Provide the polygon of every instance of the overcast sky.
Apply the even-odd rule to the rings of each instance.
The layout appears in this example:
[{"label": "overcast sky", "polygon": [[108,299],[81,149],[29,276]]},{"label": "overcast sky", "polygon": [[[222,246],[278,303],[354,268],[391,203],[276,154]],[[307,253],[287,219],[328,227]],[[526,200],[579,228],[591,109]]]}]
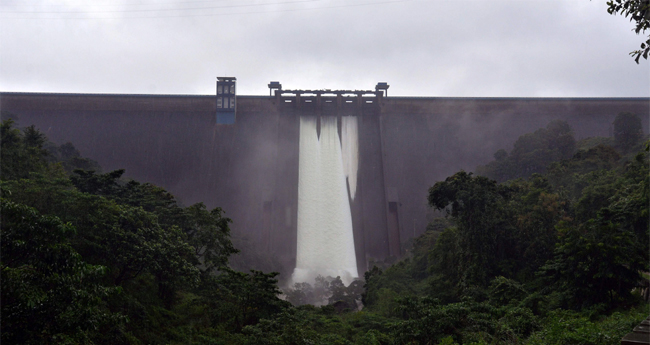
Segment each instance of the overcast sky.
[{"label": "overcast sky", "polygon": [[627,53],[638,48],[643,38],[632,31],[633,25],[625,17],[608,15],[606,0],[478,0],[420,1],[344,0],[121,0],[89,1],[0,0],[0,91],[107,93],[214,94],[216,76],[235,76],[238,81],[238,95],[268,95],[268,81],[280,81],[285,89],[373,89],[378,81],[390,83],[389,96],[548,97],[645,97],[650,95],[650,64],[644,59],[638,66]]}]

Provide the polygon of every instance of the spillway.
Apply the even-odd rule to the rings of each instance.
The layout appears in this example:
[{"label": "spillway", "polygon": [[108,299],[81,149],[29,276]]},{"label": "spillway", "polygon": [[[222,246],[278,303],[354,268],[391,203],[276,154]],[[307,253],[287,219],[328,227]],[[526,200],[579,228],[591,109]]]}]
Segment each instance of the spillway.
[{"label": "spillway", "polygon": [[[320,139],[317,132],[317,117],[303,116],[300,121],[298,206],[296,267],[292,276],[293,282],[313,282],[316,276],[339,276],[346,285],[358,276],[355,252],[350,202],[352,190],[356,190],[356,175],[358,156],[356,119],[342,122],[342,132],[345,154],[342,148],[342,142],[339,138],[336,117],[321,117]],[[351,189],[349,194],[345,176]],[[354,182],[350,177],[354,172]]]},{"label": "spillway", "polygon": [[343,170],[348,182],[350,199],[354,200],[356,194],[358,169],[358,154],[359,150],[358,145],[358,121],[356,116],[342,116],[341,140],[343,164]]}]

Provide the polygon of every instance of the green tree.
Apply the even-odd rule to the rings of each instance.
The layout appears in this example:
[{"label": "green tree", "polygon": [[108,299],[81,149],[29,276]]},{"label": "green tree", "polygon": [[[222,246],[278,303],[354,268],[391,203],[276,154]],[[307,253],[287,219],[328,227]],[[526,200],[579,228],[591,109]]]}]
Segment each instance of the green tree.
[{"label": "green tree", "polygon": [[[635,22],[635,27],[633,30],[636,34],[645,33],[646,30],[650,29],[650,0],[611,0],[607,2],[608,8],[608,13],[613,15],[618,14],[624,15],[626,18],[630,18],[630,22]],[[638,64],[641,56],[642,57],[647,60],[650,49],[650,34],[646,41],[641,44],[639,50],[632,51],[630,55],[634,58],[636,63]]]},{"label": "green tree", "polygon": [[575,218],[578,223],[582,223],[596,217],[598,212],[604,207],[609,205],[611,197],[616,193],[617,189],[622,187],[623,181],[619,179],[619,175],[616,171],[608,170],[597,170],[580,177],[580,181],[584,185],[578,198],[574,205],[574,210]]},{"label": "green tree", "polygon": [[289,302],[284,301],[278,298],[281,293],[277,285],[277,272],[265,273],[252,270],[248,274],[224,268],[218,276],[205,276],[201,289],[201,297],[200,302],[207,307],[208,314],[214,326],[226,327],[230,331],[240,333],[245,326],[257,324],[262,319],[269,318],[291,306]]},{"label": "green tree", "polygon": [[[555,251],[555,257],[541,269],[553,278],[559,289],[567,294],[574,307],[580,307],[598,303],[607,303],[612,305],[629,299],[631,290],[638,285],[641,280],[640,272],[647,272],[650,267],[650,233],[648,221],[650,202],[650,174],[648,166],[648,152],[650,144],[646,144],[646,150],[638,154],[634,160],[612,185],[614,186],[601,193],[587,192],[579,205],[586,209],[583,213],[594,217],[578,223],[560,222],[557,227],[560,234],[560,240]],[[590,205],[597,210],[587,209]],[[605,201],[596,202],[599,198]]]},{"label": "green tree", "polygon": [[8,182],[6,186],[13,200],[33,206],[43,214],[57,216],[76,227],[77,233],[71,240],[72,244],[88,263],[106,266],[113,283],[119,287],[143,274],[151,274],[157,277],[161,296],[170,294],[165,290],[172,286],[197,283],[199,271],[195,266],[194,250],[187,242],[183,233],[178,226],[173,225],[165,227],[161,226],[156,215],[141,208],[117,203],[100,196],[79,192],[71,186],[67,179],[53,180],[42,177]]},{"label": "green tree", "polygon": [[331,281],[329,287],[332,295],[328,298],[329,304],[333,304],[338,302],[345,306],[352,311],[357,311],[357,300],[360,300],[361,296],[363,292],[363,282],[359,280],[352,281],[347,288],[343,283],[340,277],[336,277],[335,279]]},{"label": "green tree", "polygon": [[301,283],[294,283],[293,287],[285,290],[284,293],[287,297],[287,300],[295,306],[298,306],[308,304],[315,304],[313,293],[313,288],[309,283],[303,282]]},{"label": "green tree", "polygon": [[149,183],[142,184],[136,181],[122,182],[121,178],[125,171],[122,169],[103,174],[98,174],[93,171],[86,171],[76,170],[70,178],[72,182],[80,191],[108,198],[118,203],[138,207],[157,216],[157,221],[163,228],[179,227],[186,237],[186,241],[194,248],[193,262],[204,271],[212,271],[226,265],[229,257],[239,251],[233,247],[230,237],[229,218],[223,216],[222,208],[218,208],[208,211],[203,203],[198,203],[185,208],[179,206],[175,198],[172,194],[161,188]]},{"label": "green tree", "polygon": [[505,207],[512,191],[509,187],[498,184],[493,180],[481,176],[475,177],[470,173],[461,171],[436,184],[429,189],[428,201],[431,206],[439,210],[446,209],[456,223],[461,255],[459,268],[463,275],[462,279],[463,284],[473,284],[486,285],[492,276],[499,274],[508,274],[512,272],[503,272],[506,267],[500,266],[511,253],[512,219]]},{"label": "green tree", "polygon": [[59,146],[48,141],[44,147],[48,152],[48,156],[47,158],[50,163],[60,163],[65,171],[68,175],[72,174],[74,170],[97,171],[101,171],[100,165],[95,161],[91,159],[82,157],[79,151],[75,148],[73,144],[69,142],[63,144]]},{"label": "green tree", "polygon": [[334,303],[338,301],[342,301],[347,302],[346,299],[347,299],[346,288],[339,276],[338,276],[330,282],[329,286],[331,294],[328,300],[330,304]]},{"label": "green tree", "polygon": [[587,150],[580,150],[570,159],[552,163],[545,175],[552,187],[557,190],[562,189],[566,190],[570,199],[577,200],[581,195],[584,188],[590,184],[596,177],[606,173],[604,172],[619,168],[622,163],[620,154],[611,146],[598,145]]},{"label": "green tree", "polygon": [[97,171],[101,169],[98,163],[87,158],[83,158],[72,144],[68,143],[58,146],[48,141],[45,135],[32,125],[22,130],[14,128],[15,122],[9,118],[1,122],[1,148],[0,153],[1,157],[0,174],[3,180],[8,180],[24,178],[28,178],[30,173],[38,173],[54,175],[70,174],[75,169],[93,170]]},{"label": "green tree", "polygon": [[2,120],[0,127],[1,146],[0,149],[0,175],[3,180],[9,180],[23,178],[27,178],[30,172],[45,172],[47,165],[46,158],[48,152],[42,148],[45,141],[45,136],[32,126],[28,127],[22,132],[14,127],[14,122],[12,119]]},{"label": "green tree", "polygon": [[[201,203],[182,208],[171,193],[151,184],[123,180],[124,169],[102,174],[95,171],[76,170],[71,176],[65,175],[66,161],[80,156],[71,143],[57,147],[31,125],[23,131],[14,128],[11,119],[2,122],[2,182],[2,196],[12,201],[2,199],[2,257],[0,262],[2,291],[2,341],[9,343],[166,343],[179,341],[179,335],[190,329],[185,322],[190,319],[209,328],[208,313],[197,317],[181,314],[200,310],[222,311],[224,316],[235,315],[234,319],[220,319],[214,326],[219,329],[240,330],[244,326],[272,316],[288,304],[277,298],[277,273],[241,275],[226,268],[229,256],[237,251],[230,240],[229,220],[219,208],[209,210]],[[220,296],[210,304],[199,303],[207,296]],[[214,290],[206,289],[207,282],[216,281]]]},{"label": "green tree", "polygon": [[461,293],[459,287],[462,277],[461,263],[463,259],[461,255],[462,251],[460,247],[459,238],[457,228],[453,227],[445,230],[440,235],[429,255],[429,260],[431,263],[429,270],[432,276],[430,280],[431,290],[430,294],[444,302],[448,302],[457,301],[458,297]]},{"label": "green tree", "polygon": [[187,236],[188,243],[194,248],[194,254],[200,264],[202,269],[209,272],[213,272],[218,269],[227,265],[229,257],[234,254],[240,251],[235,249],[230,239],[230,231],[229,224],[231,221],[228,217],[223,217],[223,212],[221,208],[215,208],[209,212],[203,203],[198,203],[183,209],[183,213],[184,217],[179,221],[181,228]]},{"label": "green tree", "polygon": [[272,318],[261,320],[258,324],[246,326],[243,330],[246,339],[245,344],[256,345],[260,344],[265,345],[273,345],[294,344],[298,345],[307,344],[330,344],[322,340],[322,335],[317,332],[310,321],[314,316],[309,311],[297,309],[289,309],[276,315]]},{"label": "green tree", "polygon": [[513,233],[514,254],[510,264],[514,272],[517,272],[517,279],[524,281],[534,280],[536,271],[548,260],[553,257],[553,252],[557,238],[557,232],[554,227],[560,220],[569,220],[570,209],[569,201],[558,194],[553,192],[547,179],[540,175],[534,175],[527,181],[518,180],[511,183],[511,187],[516,190],[511,199],[508,206],[514,213],[517,230]]},{"label": "green tree", "polygon": [[372,295],[370,292],[372,288],[372,283],[373,277],[375,280],[383,273],[381,269],[375,265],[369,270],[364,273],[364,291],[361,296],[362,303],[366,306],[368,306],[376,302],[376,297],[374,293]]},{"label": "green tree", "polygon": [[120,177],[124,174],[125,170],[124,169],[120,169],[104,174],[98,174],[94,171],[75,170],[73,175],[70,178],[72,183],[80,192],[102,196],[117,199],[123,197],[124,192],[122,187],[119,182]]},{"label": "green tree", "polygon": [[566,121],[556,120],[550,122],[546,128],[541,128],[532,133],[528,133],[519,137],[509,155],[502,149],[494,153],[495,160],[483,166],[478,166],[476,170],[477,174],[502,182],[517,178],[527,178],[536,173],[545,173],[549,164],[553,162],[571,158],[576,151],[576,142],[573,136],[572,129]]},{"label": "green tree", "polygon": [[640,271],[648,269],[647,256],[636,250],[635,237],[633,233],[621,228],[614,223],[600,219],[590,221],[579,228],[572,227],[564,222],[558,226],[562,238],[555,252],[555,258],[547,263],[541,270],[553,277],[558,283],[558,290],[567,292],[571,306],[580,308],[599,303],[612,303],[629,298],[631,289],[637,286],[640,276]]},{"label": "green tree", "polygon": [[106,271],[105,267],[87,264],[69,243],[76,229],[68,223],[63,223],[56,217],[40,215],[35,209],[3,199],[1,200],[2,214],[1,238],[2,258],[0,262],[2,293],[2,343],[15,344],[73,343],[90,343],[93,338],[99,337],[98,330],[106,324],[120,325],[125,321],[117,314],[112,314],[106,307],[106,299],[120,290],[101,285],[100,282]]}]

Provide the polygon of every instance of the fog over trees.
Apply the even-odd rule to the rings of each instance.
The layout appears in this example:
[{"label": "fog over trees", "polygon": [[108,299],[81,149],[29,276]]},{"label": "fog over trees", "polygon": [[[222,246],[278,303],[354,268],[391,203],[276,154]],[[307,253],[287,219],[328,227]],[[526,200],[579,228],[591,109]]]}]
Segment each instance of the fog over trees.
[{"label": "fog over trees", "polygon": [[234,269],[229,261],[255,248],[233,247],[228,220],[220,208],[210,210],[200,203],[185,207],[161,187],[123,178],[124,170],[105,172],[90,158],[81,157],[72,143],[53,145],[37,127],[16,128],[8,114],[3,114],[1,148],[2,233],[2,341],[7,343],[128,344],[162,343],[169,344],[543,344],[615,344],[648,314],[649,227],[648,218],[650,191],[648,160],[650,140],[643,136],[636,114],[620,113],[613,122],[614,137],[594,137],[576,140],[568,123],[556,120],[532,133],[522,135],[508,152],[505,147],[494,154],[495,160],[476,169],[477,173],[459,171],[429,188],[428,204],[441,212],[407,250],[404,258],[396,263],[375,262],[362,278],[345,286],[339,277],[318,277],[314,284],[304,283],[280,287],[278,273],[261,271],[266,264],[251,254]]}]

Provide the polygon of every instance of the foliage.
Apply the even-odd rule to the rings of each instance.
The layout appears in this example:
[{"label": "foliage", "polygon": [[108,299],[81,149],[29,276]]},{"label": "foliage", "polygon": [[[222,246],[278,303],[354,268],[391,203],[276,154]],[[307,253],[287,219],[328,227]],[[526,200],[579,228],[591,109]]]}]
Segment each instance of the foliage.
[{"label": "foliage", "polygon": [[445,209],[449,206],[448,212],[457,225],[459,255],[458,260],[458,269],[461,273],[460,283],[465,286],[476,284],[486,285],[490,276],[497,275],[507,267],[501,267],[500,262],[509,256],[510,241],[512,236],[512,220],[505,206],[510,199],[512,190],[507,186],[499,185],[494,181],[481,176],[473,177],[471,173],[461,171],[441,182],[437,182],[429,191],[428,201],[431,206],[437,209]]},{"label": "foliage", "polygon": [[360,299],[360,295],[362,290],[362,285],[361,281],[357,280],[352,282],[347,288],[339,277],[337,277],[331,281],[329,287],[331,295],[328,299],[329,304],[333,304],[338,303],[343,308],[350,310],[357,310],[357,300]]},{"label": "foliage", "polygon": [[404,261],[390,267],[384,271],[380,271],[378,268],[370,271],[370,274],[366,275],[365,292],[364,290],[363,302],[366,307],[374,308],[376,304],[378,309],[383,309],[382,314],[390,316],[391,312],[386,306],[393,304],[387,296],[406,295],[413,295],[417,293],[416,279],[412,277],[407,267],[409,263]]},{"label": "foliage", "polygon": [[451,221],[443,218],[438,218],[433,221],[422,235],[413,241],[413,247],[406,251],[407,258],[383,270],[375,266],[364,274],[365,282],[361,299],[363,305],[379,312],[383,315],[391,315],[396,308],[396,304],[390,296],[419,295],[426,293],[436,293],[436,297],[440,298],[449,290],[432,288],[429,282],[431,274],[430,266],[437,264],[438,259],[431,256],[430,252],[442,235],[451,225]]},{"label": "foliage", "polygon": [[340,311],[353,311],[358,309],[358,304],[361,300],[364,292],[364,283],[360,280],[356,280],[352,282],[346,287],[340,277],[333,278],[331,277],[323,277],[319,275],[315,278],[314,286],[306,282],[295,283],[290,287],[283,288],[283,292],[289,302],[295,306],[299,306],[309,304],[318,306],[325,305],[331,305]]},{"label": "foliage", "polygon": [[73,224],[77,229],[77,234],[71,241],[78,252],[90,263],[103,265],[107,267],[114,284],[118,286],[146,272],[156,275],[162,284],[180,284],[198,280],[198,272],[192,263],[192,247],[183,240],[184,236],[178,227],[162,228],[155,215],[141,208],[117,203],[102,197],[80,192],[72,188],[63,180],[49,180],[42,177],[28,180],[12,181],[6,184],[7,190],[11,192],[12,199],[31,204],[44,214],[56,215]]},{"label": "foliage", "polygon": [[553,250],[558,237],[555,226],[559,221],[570,220],[570,202],[562,195],[554,192],[547,179],[540,175],[533,175],[528,181],[514,180],[510,185],[515,191],[508,207],[514,214],[516,230],[514,232],[512,242],[514,259],[507,263],[511,268],[512,276],[522,281],[530,281],[534,279],[535,273],[545,262],[553,257]]},{"label": "foliage", "polygon": [[99,282],[106,272],[105,267],[85,263],[69,242],[75,231],[74,227],[54,217],[40,215],[35,209],[3,199],[2,198],[2,261],[0,262],[2,291],[2,341],[8,343],[40,344],[65,342],[80,343],[92,342],[92,338],[98,337],[100,328],[110,323],[123,323],[123,318],[106,310],[106,300],[112,294],[118,293],[119,289],[102,286]]},{"label": "foliage", "polygon": [[[35,343],[84,342],[104,343],[103,337],[110,335],[111,343],[143,342],[158,343],[177,337],[174,331],[153,332],[152,328],[166,329],[174,326],[179,318],[172,310],[179,301],[179,292],[192,290],[227,263],[229,255],[236,252],[230,240],[229,219],[222,216],[221,209],[208,210],[201,203],[186,208],[179,206],[171,194],[154,185],[122,180],[123,170],[102,174],[91,171],[77,170],[67,176],[59,159],[80,158],[72,144],[63,144],[56,153],[51,155],[43,148],[46,144],[53,148],[42,134],[32,126],[21,132],[14,128],[11,119],[2,123],[2,171],[3,217],[2,228],[3,337],[24,338]],[[6,205],[30,205],[14,223],[12,213],[5,214]],[[26,321],[26,317],[35,313],[48,314],[43,320]],[[25,305],[31,308],[31,312],[24,312]],[[22,325],[33,324],[31,329]]]},{"label": "foliage", "polygon": [[609,191],[611,196],[604,205],[592,202],[599,209],[594,217],[577,226],[567,222],[560,222],[557,227],[561,237],[555,252],[555,259],[549,262],[543,269],[547,274],[551,274],[568,292],[573,304],[579,306],[630,300],[631,290],[638,285],[641,278],[640,272],[646,272],[650,267],[650,255],[648,251],[648,238],[650,234],[648,227],[648,171],[647,154],[638,154],[636,164],[630,165],[627,174],[620,179],[620,186],[615,191]]},{"label": "foliage", "polygon": [[[429,271],[432,275],[430,281],[432,294],[443,301],[448,302],[456,301],[456,296],[460,295],[460,285],[463,272],[459,269],[461,260],[461,251],[459,241],[459,235],[456,228],[448,228],[439,237],[437,242],[430,251],[429,258],[430,263]],[[445,292],[444,296],[441,292]]]},{"label": "foliage", "polygon": [[[611,0],[607,2],[609,14],[620,14],[630,18],[630,21],[635,22],[635,27],[633,30],[636,34],[643,33],[650,28],[650,1],[646,0]],[[647,60],[650,49],[650,34],[647,40],[640,45],[640,50],[632,51],[630,54],[635,60],[638,65],[640,57],[642,57]]]},{"label": "foliage", "polygon": [[219,325],[231,331],[240,332],[246,326],[255,324],[264,318],[269,318],[275,314],[289,307],[289,303],[278,298],[281,293],[277,285],[276,272],[266,274],[262,272],[253,270],[248,274],[224,268],[218,276],[208,276],[204,278],[200,291],[201,295],[200,303],[207,306],[209,316],[213,326]]},{"label": "foliage", "polygon": [[310,327],[307,317],[312,316],[308,313],[300,310],[292,310],[281,313],[274,318],[269,320],[265,320],[254,326],[248,326],[243,330],[246,337],[246,344],[320,344],[325,344],[318,333]]},{"label": "foliage", "polygon": [[575,153],[576,143],[570,126],[564,121],[556,120],[549,123],[546,128],[539,129],[533,133],[529,133],[519,137],[509,155],[502,149],[494,153],[495,160],[484,166],[479,166],[476,170],[477,174],[502,182],[518,178],[527,178],[536,173],[544,173],[551,162],[569,158]]},{"label": "foliage", "polygon": [[569,292],[571,306],[581,307],[606,302],[612,303],[621,298],[629,298],[631,289],[636,286],[639,279],[639,270],[647,267],[643,260],[644,255],[640,255],[634,249],[634,238],[631,233],[619,230],[614,224],[590,222],[582,231],[572,228],[560,228],[563,236],[561,241],[556,250],[556,258],[542,268],[546,273],[551,275],[562,284],[558,288]]},{"label": "foliage", "polygon": [[489,287],[489,294],[491,303],[497,305],[506,305],[510,303],[520,301],[528,295],[528,291],[518,282],[514,280],[500,276],[493,279]]},{"label": "foliage", "polygon": [[571,159],[551,163],[546,176],[551,186],[556,190],[561,190],[565,193],[567,193],[567,197],[575,201],[582,196],[584,188],[591,185],[600,184],[609,178],[607,176],[614,176],[610,171],[620,168],[622,161],[621,157],[613,147],[599,145],[585,151],[581,150],[576,153]]},{"label": "foliage", "polygon": [[458,343],[486,342],[491,343],[495,342],[516,343],[518,339],[526,337],[538,328],[538,321],[531,311],[525,308],[496,307],[486,302],[478,302],[468,299],[462,302],[442,305],[438,300],[427,298],[406,298],[401,300],[400,304],[405,320],[394,324],[394,334],[396,343],[403,344],[409,343],[426,344],[435,344],[443,341],[450,336]]},{"label": "foliage", "polygon": [[175,226],[181,229],[194,251],[194,263],[206,271],[213,271],[222,266],[226,265],[229,256],[238,252],[230,240],[229,218],[223,217],[222,209],[218,208],[208,211],[203,203],[198,203],[185,208],[179,206],[173,195],[161,188],[149,183],[142,184],[136,181],[131,181],[124,183],[119,179],[124,174],[124,170],[118,170],[104,174],[97,174],[93,171],[84,171],[76,170],[70,178],[72,182],[80,191],[109,198],[119,203],[141,208],[145,211],[156,215],[159,223],[165,227]]},{"label": "foliage", "polygon": [[295,306],[299,306],[309,304],[316,305],[317,301],[321,301],[323,299],[318,300],[315,298],[314,293],[312,286],[308,283],[304,282],[294,283],[293,287],[288,288],[283,290],[283,292],[286,296],[287,300]]},{"label": "foliage", "polygon": [[45,150],[48,152],[46,159],[49,163],[60,163],[65,172],[69,175],[75,170],[94,171],[101,172],[101,167],[97,162],[91,159],[81,156],[81,154],[72,143],[68,142],[61,145],[57,145],[48,141],[44,145]]},{"label": "foliage", "polygon": [[3,180],[9,180],[23,178],[28,178],[30,173],[55,174],[60,170],[69,174],[75,169],[100,170],[99,165],[95,161],[82,157],[77,149],[70,142],[59,146],[48,141],[44,134],[32,125],[21,130],[14,127],[13,114],[8,114],[7,119],[2,121],[0,128],[1,145],[0,158],[3,162],[0,171]]},{"label": "foliage", "polygon": [[597,317],[595,321],[587,315],[571,311],[561,310],[552,311],[542,322],[543,328],[537,331],[530,336],[525,343],[529,345],[591,344],[598,345],[615,345],[621,343],[621,338],[647,317],[649,311],[646,305],[645,307],[633,309],[626,313],[616,312],[611,315],[604,317]]},{"label": "foliage", "polygon": [[6,180],[28,177],[29,172],[45,172],[47,167],[45,159],[47,152],[42,148],[45,140],[43,134],[31,126],[22,131],[13,127],[15,122],[12,119],[2,120],[0,127],[0,138],[2,150],[0,150],[0,159],[2,163],[0,170],[0,176]]},{"label": "foliage", "polygon": [[609,146],[612,147],[614,146],[614,142],[613,138],[609,137],[588,137],[579,140],[576,144],[577,150],[579,151],[581,150],[586,151],[592,148],[600,145],[605,147]]}]

